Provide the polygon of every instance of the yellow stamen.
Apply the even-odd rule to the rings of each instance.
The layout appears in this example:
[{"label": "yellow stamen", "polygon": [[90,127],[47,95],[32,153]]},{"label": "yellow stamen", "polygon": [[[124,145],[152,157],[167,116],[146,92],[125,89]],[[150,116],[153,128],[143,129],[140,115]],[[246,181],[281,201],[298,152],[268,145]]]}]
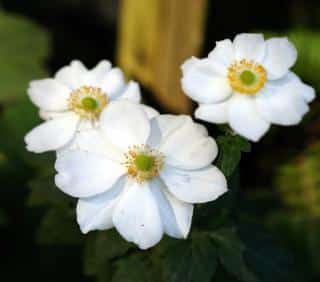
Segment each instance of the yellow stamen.
[{"label": "yellow stamen", "polygon": [[69,109],[81,116],[79,117],[92,121],[94,121],[98,119],[102,111],[108,103],[108,98],[106,94],[100,88],[87,86],[83,86],[73,91],[70,95],[69,102]]},{"label": "yellow stamen", "polygon": [[253,61],[248,61],[244,59],[235,62],[228,68],[228,79],[231,87],[236,91],[240,93],[247,94],[252,95],[250,94],[255,94],[263,88],[267,79],[267,74],[263,66]]},{"label": "yellow stamen", "polygon": [[123,164],[127,169],[128,176],[133,179],[140,183],[145,182],[143,181],[150,180],[159,175],[159,173],[163,167],[164,163],[164,158],[163,154],[157,151],[152,149],[146,145],[142,145],[138,146],[137,145],[130,147],[128,152],[124,154],[125,160]]}]

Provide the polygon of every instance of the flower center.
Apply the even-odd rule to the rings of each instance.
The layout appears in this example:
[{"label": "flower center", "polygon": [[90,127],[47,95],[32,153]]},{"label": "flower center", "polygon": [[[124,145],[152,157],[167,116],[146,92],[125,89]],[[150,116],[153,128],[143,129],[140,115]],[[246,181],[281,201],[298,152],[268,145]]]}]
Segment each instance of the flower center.
[{"label": "flower center", "polygon": [[267,79],[267,75],[265,70],[262,65],[258,64],[253,61],[248,61],[244,59],[243,60],[234,62],[228,69],[228,79],[231,87],[236,91],[245,94],[255,94],[263,88]]},{"label": "flower center", "polygon": [[256,79],[256,77],[254,73],[253,72],[249,70],[247,70],[243,71],[240,75],[240,80],[245,84],[249,86],[250,85],[254,83]]},{"label": "flower center", "polygon": [[100,114],[107,104],[108,102],[108,98],[106,94],[100,88],[84,86],[73,91],[70,96],[69,101],[69,109],[73,111],[85,119],[93,121],[97,120],[99,118]]},{"label": "flower center", "polygon": [[143,153],[142,153],[135,158],[134,163],[138,170],[145,171],[150,171],[153,167],[155,163],[155,159],[153,156],[149,156]]},{"label": "flower center", "polygon": [[123,164],[127,169],[128,176],[134,179],[138,182],[141,183],[147,180],[149,180],[159,175],[160,170],[163,168],[164,162],[164,158],[163,154],[156,150],[151,149],[148,145],[141,145],[139,146],[135,146],[131,147],[127,153],[125,153],[125,160]]},{"label": "flower center", "polygon": [[98,103],[94,98],[90,97],[87,97],[83,98],[81,102],[84,109],[88,111],[92,111],[96,110],[97,106],[98,108]]}]

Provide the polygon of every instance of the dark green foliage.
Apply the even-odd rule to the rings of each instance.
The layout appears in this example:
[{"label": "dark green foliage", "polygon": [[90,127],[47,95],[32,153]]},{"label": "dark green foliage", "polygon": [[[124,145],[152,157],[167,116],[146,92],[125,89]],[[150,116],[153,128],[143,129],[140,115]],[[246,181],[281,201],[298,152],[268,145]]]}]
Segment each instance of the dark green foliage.
[{"label": "dark green foliage", "polygon": [[237,235],[234,229],[230,228],[225,228],[212,233],[210,235],[212,239],[215,243],[217,247],[220,261],[223,266],[227,272],[233,275],[241,281],[246,282],[257,282],[258,280],[248,267],[243,255],[245,248],[241,240]]},{"label": "dark green foliage", "polygon": [[76,222],[76,214],[75,212],[76,200],[62,193],[54,184],[54,173],[51,159],[49,158],[32,164],[36,167],[39,174],[37,178],[36,178],[29,182],[30,192],[28,199],[28,203],[30,207],[46,208],[37,234],[38,242],[44,244],[79,244],[81,241],[80,231]]},{"label": "dark green foliage", "polygon": [[223,272],[228,273],[230,277],[238,281],[249,282],[258,282],[259,280],[248,266],[244,256],[246,249],[244,245],[233,228],[230,227],[208,232],[194,232],[188,241],[171,241],[164,247],[163,252],[165,281],[174,282],[183,281],[198,282],[203,281],[207,282],[211,281],[217,271],[221,272],[219,265],[223,267]]},{"label": "dark green foliage", "polygon": [[247,232],[243,234],[246,247],[245,256],[251,268],[253,268],[257,274],[260,278],[262,282],[267,282],[271,281],[276,282],[288,281],[292,282],[301,281],[305,281],[298,275],[297,271],[296,266],[290,254],[284,249],[279,245],[274,242],[261,233],[253,232],[255,231],[251,228],[247,230]]},{"label": "dark green foliage", "polygon": [[38,242],[41,244],[46,244],[50,245],[59,244],[67,244],[71,245],[75,244],[80,243],[80,232],[76,223],[75,218],[75,213],[66,208],[55,208],[47,211],[42,219],[37,235]]},{"label": "dark green foliage", "polygon": [[100,272],[105,273],[109,269],[111,264],[114,260],[123,256],[128,252],[132,245],[123,240],[118,233],[114,230],[110,231],[99,232],[95,232],[89,235],[86,240],[86,244],[84,256],[84,270],[87,275],[92,276],[103,276]]},{"label": "dark green foliage", "polygon": [[2,210],[0,210],[0,227],[3,225],[5,225],[7,221],[7,217],[4,211]]},{"label": "dark green foliage", "polygon": [[181,281],[190,282],[210,282],[216,270],[218,262],[218,254],[216,248],[212,243],[209,236],[205,234],[194,232],[189,240],[183,241],[172,241],[163,251],[164,265],[165,281],[172,282],[177,282]]},{"label": "dark green foliage", "polygon": [[26,91],[29,81],[36,78],[44,75],[43,64],[43,60],[47,57],[49,46],[48,35],[36,25],[28,21],[21,17],[11,15],[0,11],[0,36],[1,40],[0,49],[0,56],[1,60],[0,69],[1,78],[0,89],[0,102],[13,102],[21,99]]},{"label": "dark green foliage", "polygon": [[44,67],[44,61],[49,53],[49,36],[45,31],[35,24],[21,17],[12,15],[4,12],[0,9],[0,36],[1,40],[0,49],[0,75],[1,79],[0,88],[0,128],[2,137],[0,140],[0,158],[1,172],[5,172],[7,176],[9,171],[16,172],[24,166],[25,164],[21,156],[32,156],[25,153],[23,138],[27,131],[31,129],[39,120],[37,113],[37,109],[31,104],[27,97],[26,92],[30,80],[42,77],[47,73]]},{"label": "dark green foliage", "polygon": [[141,254],[134,254],[136,255],[131,255],[119,260],[115,264],[116,270],[112,278],[111,282],[148,282],[159,281],[159,273],[154,272],[152,268],[148,263],[146,257]]},{"label": "dark green foliage", "polygon": [[68,207],[68,205],[72,200],[61,192],[62,191],[58,190],[54,183],[54,178],[53,180],[54,175],[53,171],[47,175],[41,176],[31,181],[30,181],[29,185],[31,189],[29,196],[28,201],[29,206],[33,207],[38,206],[42,206],[46,204],[49,205]]},{"label": "dark green foliage", "polygon": [[80,231],[76,222],[75,211],[75,200],[65,195],[54,186],[53,181],[53,173],[52,175],[34,180],[30,182],[31,192],[28,199],[28,203],[30,207],[46,207],[37,235],[38,242],[44,244],[79,244],[81,239]]},{"label": "dark green foliage", "polygon": [[227,134],[218,136],[217,141],[219,148],[219,153],[218,158],[216,164],[227,177],[231,176],[240,161],[242,152],[250,152],[251,148],[250,144],[247,140],[237,135],[233,135]]}]

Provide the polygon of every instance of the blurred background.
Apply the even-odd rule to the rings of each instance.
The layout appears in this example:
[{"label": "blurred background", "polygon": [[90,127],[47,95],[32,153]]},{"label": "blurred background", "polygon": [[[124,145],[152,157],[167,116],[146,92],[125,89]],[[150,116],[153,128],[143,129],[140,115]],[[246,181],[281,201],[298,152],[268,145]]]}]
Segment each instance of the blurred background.
[{"label": "blurred background", "polygon": [[[222,1],[198,0],[62,0],[50,1],[28,0],[0,0],[0,209],[0,281],[18,281],[25,280],[53,282],[76,281],[120,282],[169,281],[236,281],[297,282],[320,281],[320,104],[318,100],[312,103],[310,112],[298,127],[274,127],[260,143],[250,145],[240,138],[230,136],[225,128],[207,125],[213,136],[218,136],[221,150],[218,164],[229,177],[233,192],[213,204],[197,209],[191,239],[182,243],[167,238],[157,247],[144,253],[124,242],[114,231],[91,233],[85,236],[81,234],[75,220],[75,200],[65,196],[54,187],[54,154],[33,155],[25,151],[23,136],[40,121],[36,109],[27,98],[26,91],[29,81],[50,76],[73,59],[80,59],[90,68],[102,59],[108,59],[123,69],[128,77],[141,82],[145,102],[165,112],[191,113],[194,106],[181,92],[179,83],[181,62],[192,55],[205,56],[214,47],[215,41],[233,37],[239,32],[264,32],[266,37],[277,35],[287,36],[294,42],[299,52],[298,61],[294,69],[305,82],[320,90],[320,2],[315,0]],[[217,239],[213,250],[206,246],[206,238],[202,237],[204,230],[211,230]],[[191,271],[186,278],[184,268]],[[241,156],[240,168],[236,168]]]}]

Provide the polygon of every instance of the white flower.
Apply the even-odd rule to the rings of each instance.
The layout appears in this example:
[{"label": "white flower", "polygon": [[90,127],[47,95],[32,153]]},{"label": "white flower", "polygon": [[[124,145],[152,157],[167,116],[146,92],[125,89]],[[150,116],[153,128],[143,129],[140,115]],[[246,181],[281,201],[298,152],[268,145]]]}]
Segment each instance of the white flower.
[{"label": "white flower", "polygon": [[[95,127],[98,125],[99,116],[103,109],[108,107],[113,100],[126,99],[136,103],[140,103],[140,92],[139,85],[135,82],[131,81],[126,85],[123,73],[119,68],[111,68],[111,64],[107,61],[101,61],[94,69],[88,70],[80,61],[74,61],[68,66],[64,67],[57,72],[53,78],[44,79],[31,82],[28,91],[29,96],[33,103],[40,108],[40,115],[45,121],[26,135],[25,140],[28,150],[39,153],[51,150],[57,150],[62,148],[73,140],[77,132],[83,129]],[[145,110],[152,115],[156,114],[152,109],[143,106]]]},{"label": "white flower", "polygon": [[228,123],[235,132],[253,141],[258,141],[269,129],[271,124],[286,125],[294,125],[300,122],[303,116],[309,109],[308,103],[314,99],[315,93],[313,88],[303,83],[290,69],[295,63],[297,56],[297,52],[294,46],[285,38],[272,38],[265,41],[262,34],[241,34],[236,36],[233,42],[228,39],[217,42],[216,46],[206,59],[192,58],[186,61],[182,67],[183,74],[182,87],[186,94],[200,104],[195,113],[196,118],[214,123]]},{"label": "white flower", "polygon": [[193,203],[202,203],[214,200],[227,191],[226,179],[219,169],[211,164],[217,154],[217,146],[215,140],[208,136],[207,130],[202,126],[193,122],[191,118],[186,116],[160,115],[150,120],[145,113],[135,104],[123,101],[112,102],[109,108],[102,113],[100,123],[100,131],[94,129],[81,132],[78,138],[80,149],[71,151],[58,156],[55,168],[58,172],[55,179],[56,185],[64,192],[79,199],[77,209],[77,219],[82,232],[86,233],[92,230],[102,230],[115,227],[125,239],[136,244],[144,250],[158,243],[164,233],[177,238],[186,238],[190,229],[193,211]]}]

